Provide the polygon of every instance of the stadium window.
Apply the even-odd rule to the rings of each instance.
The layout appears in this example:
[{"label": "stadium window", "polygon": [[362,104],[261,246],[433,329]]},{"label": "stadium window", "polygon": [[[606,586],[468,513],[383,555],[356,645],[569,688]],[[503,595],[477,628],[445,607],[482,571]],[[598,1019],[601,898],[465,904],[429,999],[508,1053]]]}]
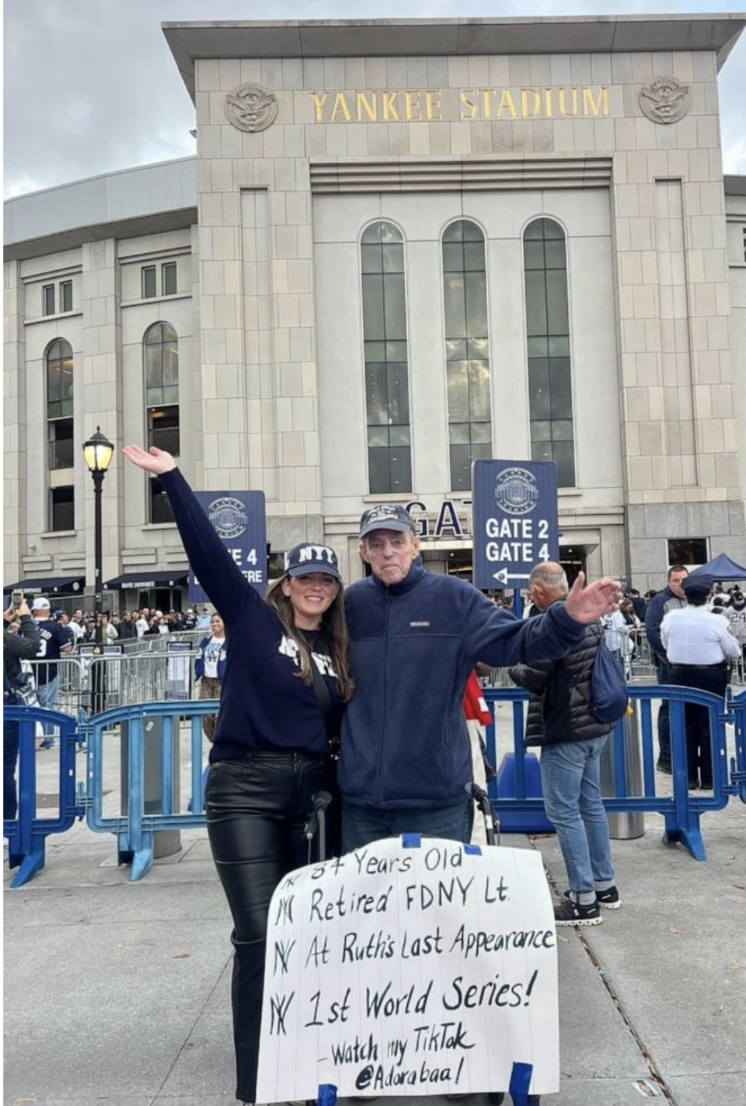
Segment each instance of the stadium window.
[{"label": "stadium window", "polygon": [[486,283],[485,242],[482,230],[471,220],[460,220],[447,227],[443,234],[442,245],[450,467],[450,486],[453,491],[471,490],[471,467],[474,460],[492,458],[492,440],[488,321]]},{"label": "stadium window", "polygon": [[365,228],[361,240],[361,255],[367,439],[370,494],[410,492],[412,485],[408,375],[408,352],[403,237],[391,222],[379,221]]},{"label": "stadium window", "polygon": [[142,298],[153,298],[157,296],[156,281],[156,266],[144,266],[141,271],[142,291]]},{"label": "stadium window", "polygon": [[570,353],[568,292],[565,235],[559,224],[549,218],[539,218],[530,223],[525,232],[523,243],[526,310],[531,458],[535,461],[555,461],[558,468],[559,487],[574,487],[576,480],[575,469],[572,379]]}]

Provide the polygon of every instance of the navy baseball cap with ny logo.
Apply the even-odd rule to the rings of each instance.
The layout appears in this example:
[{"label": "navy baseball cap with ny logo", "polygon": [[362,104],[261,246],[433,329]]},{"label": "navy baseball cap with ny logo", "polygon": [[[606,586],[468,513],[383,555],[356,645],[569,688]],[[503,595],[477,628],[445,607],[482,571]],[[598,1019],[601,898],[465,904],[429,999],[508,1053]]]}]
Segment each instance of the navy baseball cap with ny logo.
[{"label": "navy baseball cap with ny logo", "polygon": [[285,555],[285,571],[288,576],[301,576],[316,573],[324,573],[332,576],[337,580],[341,579],[336,552],[332,548],[317,543],[303,542],[292,549]]},{"label": "navy baseball cap with ny logo", "polygon": [[403,506],[388,504],[381,504],[369,509],[362,514],[360,525],[360,540],[375,530],[385,529],[402,532],[415,532],[415,523],[408,511]]}]

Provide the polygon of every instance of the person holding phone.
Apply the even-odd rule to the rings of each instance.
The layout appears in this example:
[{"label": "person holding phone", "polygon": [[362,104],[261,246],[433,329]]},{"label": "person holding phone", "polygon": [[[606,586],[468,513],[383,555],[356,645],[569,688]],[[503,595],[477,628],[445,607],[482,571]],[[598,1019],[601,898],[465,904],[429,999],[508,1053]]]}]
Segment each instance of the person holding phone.
[{"label": "person holding phone", "polygon": [[[3,615],[4,705],[10,706],[18,703],[16,689],[22,675],[21,660],[29,660],[36,656],[40,646],[41,638],[22,592],[13,592],[11,604]],[[3,717],[4,738],[3,779],[3,819],[14,819],[17,813],[17,789],[16,772],[19,750],[20,726],[18,721]],[[11,625],[19,620],[18,633],[11,632]]]}]

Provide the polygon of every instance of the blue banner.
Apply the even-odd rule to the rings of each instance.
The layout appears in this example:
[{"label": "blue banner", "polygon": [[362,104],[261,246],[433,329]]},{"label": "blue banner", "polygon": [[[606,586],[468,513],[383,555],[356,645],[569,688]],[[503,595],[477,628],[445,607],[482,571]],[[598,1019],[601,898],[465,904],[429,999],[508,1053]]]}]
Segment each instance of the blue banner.
[{"label": "blue banner", "polygon": [[532,568],[540,561],[559,561],[558,503],[557,498],[557,465],[553,462],[483,460],[473,463],[473,536],[474,584],[481,589],[520,589],[526,586]]},{"label": "blue banner", "polygon": [[[249,583],[263,594],[267,584],[267,552],[265,506],[265,496],[263,491],[227,492],[196,492],[197,497],[219,537]],[[191,570],[189,576],[189,600],[193,603],[207,603],[209,599]]]}]

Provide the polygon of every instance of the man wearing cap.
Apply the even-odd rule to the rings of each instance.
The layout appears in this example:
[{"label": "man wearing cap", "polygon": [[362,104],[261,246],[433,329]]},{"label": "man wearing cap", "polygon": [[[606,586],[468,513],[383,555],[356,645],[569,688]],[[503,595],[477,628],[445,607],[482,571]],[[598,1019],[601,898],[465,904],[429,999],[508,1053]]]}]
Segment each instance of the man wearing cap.
[{"label": "man wearing cap", "polygon": [[[58,693],[58,662],[62,654],[70,654],[73,649],[72,632],[51,617],[50,603],[45,597],[39,596],[34,600],[32,609],[41,641],[40,648],[36,655],[37,662],[42,658],[50,663],[36,664],[34,674],[36,679],[38,700],[40,705],[49,709],[55,709]],[[54,744],[53,729],[45,725],[41,748],[52,748]]]},{"label": "man wearing cap", "polygon": [[[682,586],[687,602],[686,607],[669,611],[663,619],[660,630],[661,640],[667,656],[670,683],[677,686],[698,688],[724,697],[727,680],[727,659],[739,657],[740,649],[724,618],[708,610],[706,606],[712,583],[710,578],[693,575],[686,578]],[[688,703],[685,708],[687,765],[689,788],[711,789],[713,785],[713,765],[708,707]]]},{"label": "man wearing cap", "polygon": [[[670,678],[665,649],[661,641],[660,630],[663,619],[669,610],[686,608],[686,600],[682,585],[688,575],[688,569],[682,563],[669,566],[666,587],[655,594],[648,604],[645,617],[645,629],[647,638],[654,656],[658,685],[670,684]],[[661,772],[671,775],[671,755],[669,703],[665,698],[660,704],[657,721],[659,752],[657,767]]]},{"label": "man wearing cap", "polygon": [[359,550],[372,575],[346,589],[346,614],[353,645],[353,669],[357,687],[343,716],[339,784],[343,799],[343,848],[348,851],[382,837],[413,831],[468,842],[471,834],[471,753],[462,702],[467,680],[477,660],[494,667],[564,656],[584,638],[584,625],[617,608],[622,594],[618,583],[603,579],[586,588],[581,573],[565,603],[554,605],[544,614],[523,622],[497,606],[473,586],[455,577],[427,572],[419,557],[419,541],[411,515],[400,505],[381,505],[366,510],[361,519]]}]

